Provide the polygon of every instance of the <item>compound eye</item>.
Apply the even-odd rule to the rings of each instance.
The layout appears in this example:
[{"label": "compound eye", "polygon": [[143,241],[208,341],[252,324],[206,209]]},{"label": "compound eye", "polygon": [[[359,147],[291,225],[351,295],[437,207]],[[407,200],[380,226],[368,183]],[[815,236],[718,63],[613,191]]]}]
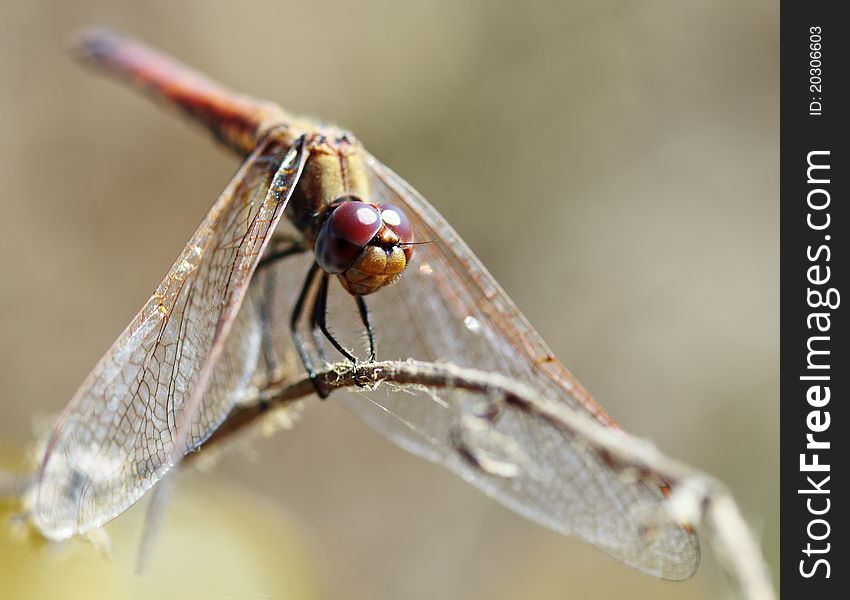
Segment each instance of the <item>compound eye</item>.
[{"label": "compound eye", "polygon": [[376,234],[382,226],[381,215],[375,207],[359,201],[349,200],[336,207],[322,226],[316,239],[315,256],[318,263],[325,272],[332,274],[342,273],[351,265],[363,249]]},{"label": "compound eye", "polygon": [[397,235],[402,244],[408,244],[414,241],[413,231],[409,221],[403,210],[393,204],[384,204],[379,206],[380,214],[383,223]]}]

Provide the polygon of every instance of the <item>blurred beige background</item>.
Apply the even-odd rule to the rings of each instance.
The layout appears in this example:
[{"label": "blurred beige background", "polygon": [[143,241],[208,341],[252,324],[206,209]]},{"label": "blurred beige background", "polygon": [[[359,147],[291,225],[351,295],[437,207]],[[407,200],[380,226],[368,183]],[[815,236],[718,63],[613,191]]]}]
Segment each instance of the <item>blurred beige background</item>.
[{"label": "blurred beige background", "polygon": [[[569,2],[428,2],[144,1],[0,2],[0,379],[0,439],[5,448],[22,448],[39,418],[61,409],[94,363],[152,291],[238,163],[203,134],[123,88],[79,69],[64,53],[71,32],[96,23],[127,30],[242,91],[277,101],[292,111],[319,115],[351,128],[372,152],[414,184],[456,227],[571,370],[626,428],[728,483],[759,533],[773,568],[778,562],[778,3],[765,1],[631,2],[588,0]],[[325,594],[331,598],[714,598],[728,589],[708,546],[698,576],[680,585],[656,581],[624,568],[591,547],[552,534],[514,516],[448,473],[397,450],[330,401],[307,412],[295,430],[255,443],[255,457],[233,456],[204,479],[206,484],[252,489],[284,510],[305,539]],[[212,572],[225,556],[201,544]],[[205,587],[187,574],[181,590]]]}]

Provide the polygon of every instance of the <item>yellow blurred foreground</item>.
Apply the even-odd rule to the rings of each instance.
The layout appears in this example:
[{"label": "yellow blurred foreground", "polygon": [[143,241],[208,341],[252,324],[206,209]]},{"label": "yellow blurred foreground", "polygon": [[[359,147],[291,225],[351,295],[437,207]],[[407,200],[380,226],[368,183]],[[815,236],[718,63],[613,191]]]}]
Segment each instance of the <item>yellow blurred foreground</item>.
[{"label": "yellow blurred foreground", "polygon": [[242,488],[194,477],[178,480],[143,576],[134,572],[144,522],[146,501],[136,506],[105,528],[113,546],[109,557],[86,540],[73,540],[60,544],[47,544],[7,524],[14,508],[7,502],[0,504],[4,525],[0,541],[0,598],[54,599],[195,598],[286,598],[309,599],[323,596],[309,548],[285,512],[271,502]]}]

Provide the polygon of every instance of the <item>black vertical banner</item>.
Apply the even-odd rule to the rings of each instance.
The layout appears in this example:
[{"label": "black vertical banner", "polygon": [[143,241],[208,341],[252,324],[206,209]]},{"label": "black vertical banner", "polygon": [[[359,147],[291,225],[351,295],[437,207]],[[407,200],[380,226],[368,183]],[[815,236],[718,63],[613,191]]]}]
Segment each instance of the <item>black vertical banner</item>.
[{"label": "black vertical banner", "polygon": [[850,447],[850,377],[848,311],[850,307],[850,260],[847,243],[850,236],[850,133],[848,126],[850,63],[850,25],[839,10],[843,2],[784,0],[781,5],[781,498],[781,590],[787,598],[846,598],[850,592],[850,536],[847,529]]}]

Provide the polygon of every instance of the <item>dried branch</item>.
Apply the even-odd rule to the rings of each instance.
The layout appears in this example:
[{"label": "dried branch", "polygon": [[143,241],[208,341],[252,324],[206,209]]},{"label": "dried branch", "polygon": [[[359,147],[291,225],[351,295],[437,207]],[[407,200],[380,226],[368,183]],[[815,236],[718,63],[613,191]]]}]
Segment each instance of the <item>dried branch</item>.
[{"label": "dried branch", "polygon": [[[727,488],[716,479],[688,465],[665,456],[652,444],[601,424],[586,414],[544,397],[528,386],[500,375],[444,364],[409,361],[399,362],[387,361],[358,366],[356,381],[353,369],[347,364],[335,365],[318,375],[317,384],[329,393],[342,388],[373,387],[387,383],[431,389],[461,389],[489,397],[500,396],[505,403],[518,405],[568,432],[590,449],[605,457],[607,463],[623,471],[630,470],[653,475],[669,482],[673,491],[669,504],[677,521],[703,525],[702,530],[711,541],[721,562],[742,596],[748,600],[771,600],[776,598],[769,571],[755,537]],[[294,382],[271,385],[234,411],[204,446],[204,452],[221,444],[260,420],[271,409],[292,405],[314,395],[315,388],[308,377]]]}]

